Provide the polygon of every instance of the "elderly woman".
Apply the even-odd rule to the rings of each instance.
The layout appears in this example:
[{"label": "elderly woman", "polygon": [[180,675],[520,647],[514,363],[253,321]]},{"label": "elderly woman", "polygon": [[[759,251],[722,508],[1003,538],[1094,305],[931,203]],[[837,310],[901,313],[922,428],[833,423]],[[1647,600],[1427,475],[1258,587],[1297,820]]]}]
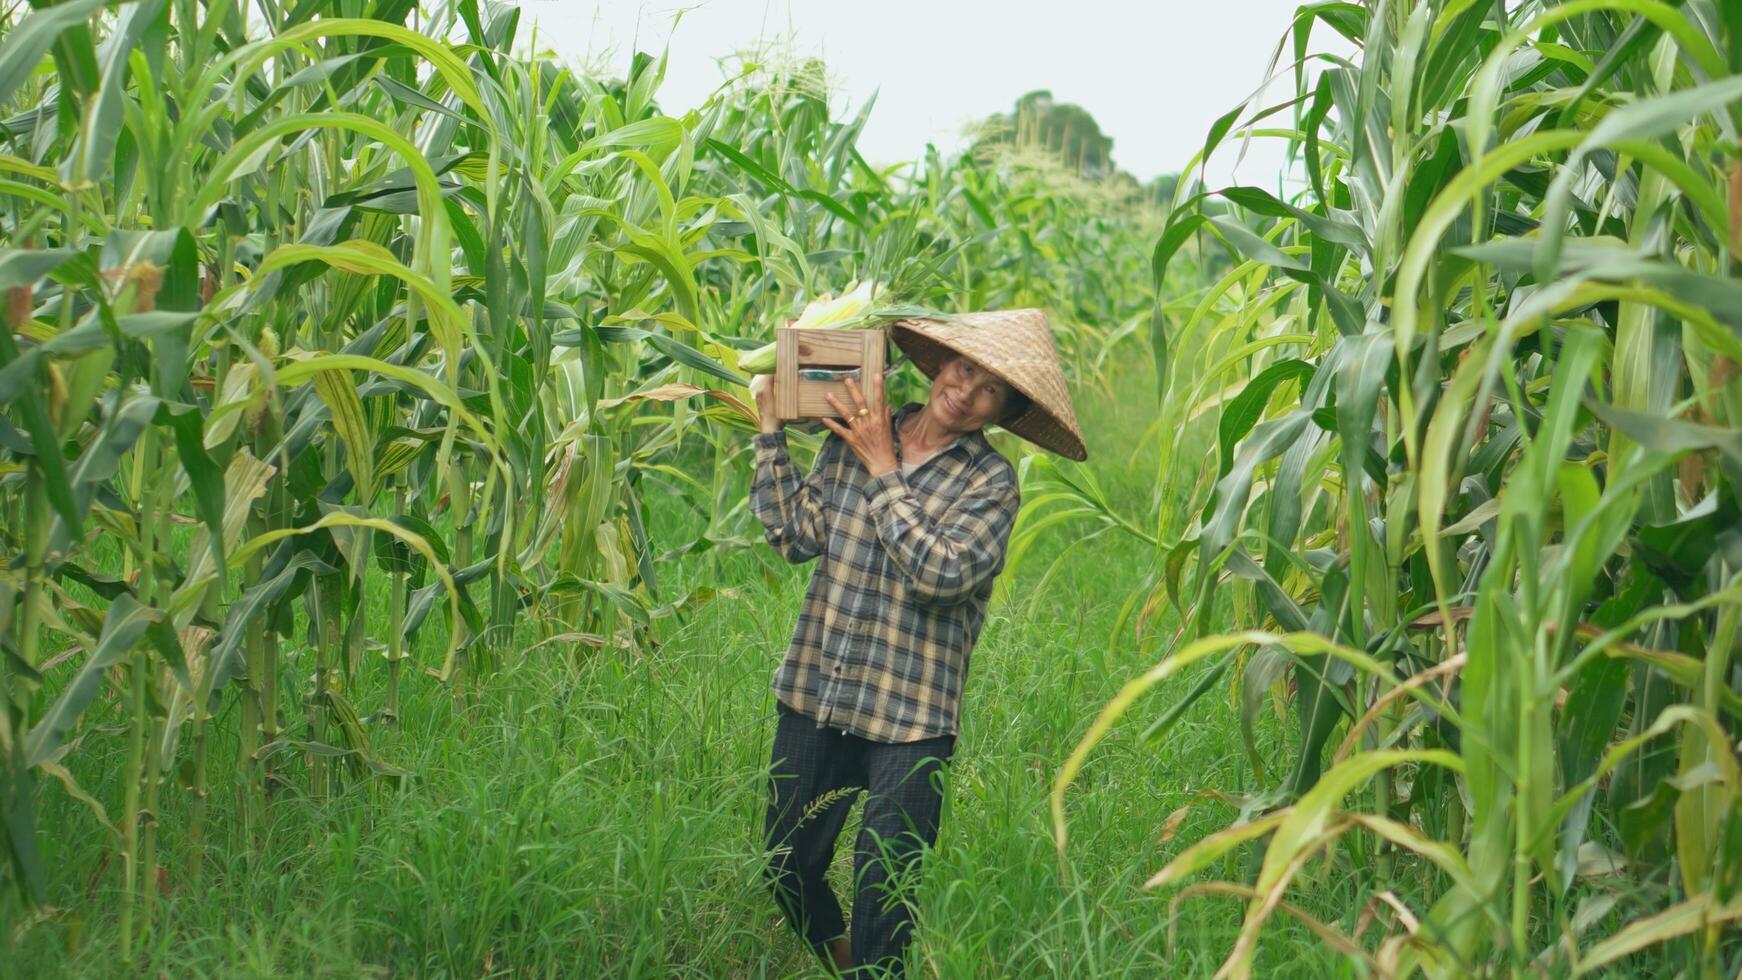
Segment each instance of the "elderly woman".
[{"label": "elderly woman", "polygon": [[[842,421],[823,420],[830,432],[806,478],[791,463],[766,377],[752,387],[762,419],[750,502],[771,546],[793,563],[818,559],[791,644],[771,683],[778,702],[766,828],[772,888],[786,918],[819,955],[838,969],[902,971],[913,913],[903,895],[939,829],[945,769],[956,740],[964,677],[1020,502],[1015,467],[991,447],[981,430],[993,423],[1072,459],[1086,457],[1045,317],[1036,310],[1016,310],[894,323],[891,337],[933,381],[928,400],[891,411],[884,405],[882,377],[847,385],[853,405],[829,399]],[[851,933],[825,877],[850,806],[861,789],[868,794],[856,847]]]}]

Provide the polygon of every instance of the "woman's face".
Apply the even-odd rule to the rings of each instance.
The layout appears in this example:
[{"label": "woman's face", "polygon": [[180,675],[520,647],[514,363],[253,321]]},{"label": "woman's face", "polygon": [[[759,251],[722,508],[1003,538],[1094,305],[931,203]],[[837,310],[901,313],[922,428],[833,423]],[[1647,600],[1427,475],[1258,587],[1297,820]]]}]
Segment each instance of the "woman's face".
[{"label": "woman's face", "polygon": [[935,423],[945,430],[959,435],[977,431],[1000,418],[1005,410],[1011,390],[1009,385],[965,356],[958,356],[944,365],[933,382],[925,409]]}]

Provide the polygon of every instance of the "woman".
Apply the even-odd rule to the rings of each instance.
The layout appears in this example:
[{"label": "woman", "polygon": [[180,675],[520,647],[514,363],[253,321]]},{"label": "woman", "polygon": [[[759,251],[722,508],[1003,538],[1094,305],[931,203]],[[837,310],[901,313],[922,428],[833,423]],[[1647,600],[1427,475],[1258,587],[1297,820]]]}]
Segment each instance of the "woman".
[{"label": "woman", "polygon": [[[830,431],[807,478],[790,461],[766,376],[751,387],[762,418],[750,504],[774,549],[795,564],[819,557],[789,649],[771,684],[778,700],[772,759],[772,796],[766,819],[771,884],[784,915],[815,951],[839,969],[900,971],[912,932],[910,907],[901,896],[936,837],[942,804],[943,768],[954,748],[965,672],[1020,502],[1015,469],[987,443],[981,430],[994,423],[1072,459],[1087,458],[1045,318],[1038,310],[1019,310],[894,323],[891,337],[933,381],[927,402],[888,411],[881,377],[868,378],[866,391],[849,382],[852,406],[829,399],[842,421],[823,420]],[[861,789],[869,792],[856,847],[851,935],[825,876],[848,810]]]}]

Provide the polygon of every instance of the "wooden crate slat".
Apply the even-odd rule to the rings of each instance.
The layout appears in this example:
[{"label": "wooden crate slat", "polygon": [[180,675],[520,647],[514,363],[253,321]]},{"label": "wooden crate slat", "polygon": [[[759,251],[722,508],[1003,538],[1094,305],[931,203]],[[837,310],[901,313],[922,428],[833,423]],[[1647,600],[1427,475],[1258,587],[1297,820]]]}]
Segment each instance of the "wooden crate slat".
[{"label": "wooden crate slat", "polygon": [[819,329],[794,330],[800,366],[816,366],[849,367],[862,365],[866,358],[865,331],[834,331]]},{"label": "wooden crate slat", "polygon": [[777,358],[776,362],[775,387],[776,412],[778,419],[789,420],[799,418],[798,391],[797,379],[798,355],[796,331],[788,329],[777,330],[776,344]]},{"label": "wooden crate slat", "polygon": [[807,367],[832,368],[859,367],[862,380],[883,373],[886,361],[886,334],[881,330],[844,330],[780,328],[776,335],[777,364],[774,378],[776,415],[783,420],[838,417],[825,396],[832,393],[843,405],[852,406],[851,396],[844,382],[799,379],[798,372]]}]

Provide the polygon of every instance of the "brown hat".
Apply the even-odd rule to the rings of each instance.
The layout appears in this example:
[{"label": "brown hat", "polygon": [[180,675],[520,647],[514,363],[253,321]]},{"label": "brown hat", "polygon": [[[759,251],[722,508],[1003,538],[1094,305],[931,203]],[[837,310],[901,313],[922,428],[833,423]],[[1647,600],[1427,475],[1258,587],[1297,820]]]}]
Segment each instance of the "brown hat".
[{"label": "brown hat", "polygon": [[889,325],[892,339],[928,377],[935,379],[939,370],[955,355],[967,356],[1029,398],[1030,406],[1018,417],[1000,423],[1002,427],[1041,447],[1080,462],[1088,457],[1056,352],[1052,333],[1045,314],[1036,308],[959,314],[945,319],[906,319]]}]

